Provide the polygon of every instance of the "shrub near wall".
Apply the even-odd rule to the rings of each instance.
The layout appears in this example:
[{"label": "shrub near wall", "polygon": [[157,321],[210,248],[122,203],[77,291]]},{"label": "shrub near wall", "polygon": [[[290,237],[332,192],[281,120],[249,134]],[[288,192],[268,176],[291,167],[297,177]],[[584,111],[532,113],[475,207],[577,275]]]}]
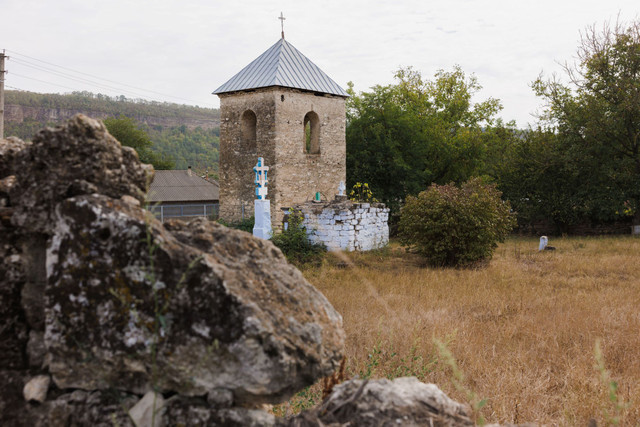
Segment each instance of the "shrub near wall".
[{"label": "shrub near wall", "polygon": [[490,259],[498,241],[502,243],[515,224],[515,217],[510,212],[510,203],[500,200],[501,192],[496,189],[494,185],[484,185],[479,179],[475,178],[464,183],[459,187],[452,184],[444,185],[433,185],[416,197],[408,196],[401,211],[399,234],[402,244],[406,245],[408,250],[423,255],[432,266],[469,266],[486,259]]},{"label": "shrub near wall", "polygon": [[281,249],[288,261],[298,266],[311,263],[319,264],[326,251],[325,245],[321,243],[314,243],[309,240],[306,229],[303,225],[303,217],[302,213],[298,211],[294,211],[289,216],[287,229],[278,234],[275,234],[271,239],[272,243]]}]

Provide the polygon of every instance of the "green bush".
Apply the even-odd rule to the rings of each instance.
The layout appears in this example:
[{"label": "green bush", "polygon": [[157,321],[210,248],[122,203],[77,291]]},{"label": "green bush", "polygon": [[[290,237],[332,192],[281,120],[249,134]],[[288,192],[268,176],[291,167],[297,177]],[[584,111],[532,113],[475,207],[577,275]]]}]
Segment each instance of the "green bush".
[{"label": "green bush", "polygon": [[476,177],[457,187],[452,184],[442,186],[434,184],[416,197],[408,196],[402,209],[399,225],[399,235],[402,244],[406,245],[408,250],[423,255],[432,266],[469,266],[486,259],[490,259],[498,241],[502,243],[515,224],[515,217],[510,212],[510,203],[500,200],[501,192],[496,189],[494,185],[485,185]]},{"label": "green bush", "polygon": [[300,211],[289,214],[288,228],[280,233],[273,236],[271,240],[276,246],[280,248],[289,261],[296,265],[300,265],[312,263],[319,263],[326,252],[326,248],[324,244],[313,243],[309,241],[305,227],[302,225],[303,217]]},{"label": "green bush", "polygon": [[232,222],[230,223],[225,220],[221,218],[217,220],[218,223],[227,227],[241,230],[252,234],[254,228],[255,220],[254,216],[250,217],[238,222]]}]

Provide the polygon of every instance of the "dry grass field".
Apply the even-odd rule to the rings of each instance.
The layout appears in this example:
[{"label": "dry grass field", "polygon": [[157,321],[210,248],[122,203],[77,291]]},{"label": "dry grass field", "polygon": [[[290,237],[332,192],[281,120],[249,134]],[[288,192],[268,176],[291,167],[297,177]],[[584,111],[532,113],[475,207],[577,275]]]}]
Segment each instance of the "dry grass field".
[{"label": "dry grass field", "polygon": [[[477,403],[481,398],[488,401],[477,413],[487,422],[512,423],[529,422],[552,425],[587,425],[592,417],[601,425],[613,424],[617,416],[621,425],[640,425],[640,238],[629,237],[557,238],[550,242],[557,250],[538,253],[538,239],[512,238],[498,248],[488,266],[472,270],[426,268],[421,260],[395,245],[378,252],[329,255],[322,266],[305,270],[306,278],[323,292],[344,318],[348,375],[375,378],[414,375],[426,382],[433,382],[456,400]],[[315,385],[274,410],[282,416],[319,401],[320,385]],[[444,343],[455,359],[464,377],[461,385],[455,386],[453,369],[434,345],[434,339]],[[595,343],[599,339],[606,371],[596,369]],[[618,383],[617,392],[610,396],[610,382],[601,377],[607,374]]]}]

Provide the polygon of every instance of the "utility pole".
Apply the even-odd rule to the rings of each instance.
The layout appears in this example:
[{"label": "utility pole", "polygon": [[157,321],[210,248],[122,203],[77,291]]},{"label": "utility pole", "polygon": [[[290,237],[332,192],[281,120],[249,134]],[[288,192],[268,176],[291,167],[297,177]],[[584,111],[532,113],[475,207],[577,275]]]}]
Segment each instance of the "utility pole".
[{"label": "utility pole", "polygon": [[4,138],[4,84],[6,71],[5,70],[5,58],[9,58],[5,54],[4,48],[0,54],[0,139]]}]

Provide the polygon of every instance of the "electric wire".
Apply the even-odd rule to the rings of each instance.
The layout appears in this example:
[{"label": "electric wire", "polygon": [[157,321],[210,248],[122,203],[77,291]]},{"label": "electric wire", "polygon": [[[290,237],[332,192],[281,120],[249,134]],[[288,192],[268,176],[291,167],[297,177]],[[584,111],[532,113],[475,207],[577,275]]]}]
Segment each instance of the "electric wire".
[{"label": "electric wire", "polygon": [[164,96],[191,101],[193,100],[177,97],[170,95],[134,86],[118,82],[101,77],[91,74],[71,69],[72,68],[65,67],[58,65],[26,55],[13,51],[11,51],[13,55],[17,55],[21,56],[40,62],[78,74],[84,75],[90,77],[127,87]]},{"label": "electric wire", "polygon": [[[166,97],[190,102],[196,104],[201,104],[208,105],[215,108],[213,104],[199,102],[194,100],[175,96],[119,82],[59,65],[30,56],[22,53],[7,49],[13,56],[13,61],[27,67],[49,72],[54,73],[58,76],[77,81],[85,84],[89,84],[108,89],[124,92],[149,100],[159,102],[164,102],[153,99],[147,95],[142,95],[121,87],[126,87]],[[26,58],[64,70],[114,84],[120,87],[116,87],[86,79],[82,77],[35,64],[22,58],[16,58],[16,56]],[[62,85],[49,82],[41,81],[58,86]]]},{"label": "electric wire", "polygon": [[62,87],[74,91],[77,89],[71,87],[58,84],[39,79],[27,76],[26,76],[12,72],[11,75],[36,81],[47,84]]},{"label": "electric wire", "polygon": [[115,90],[121,92],[125,94],[136,96],[142,98],[146,98],[149,100],[153,100],[146,95],[115,87],[79,77],[65,74],[56,70],[45,67],[39,66],[36,64],[27,63],[23,63],[22,60],[14,60],[14,64],[20,65],[26,67],[40,71],[44,71],[63,78],[102,89],[106,89]]}]

